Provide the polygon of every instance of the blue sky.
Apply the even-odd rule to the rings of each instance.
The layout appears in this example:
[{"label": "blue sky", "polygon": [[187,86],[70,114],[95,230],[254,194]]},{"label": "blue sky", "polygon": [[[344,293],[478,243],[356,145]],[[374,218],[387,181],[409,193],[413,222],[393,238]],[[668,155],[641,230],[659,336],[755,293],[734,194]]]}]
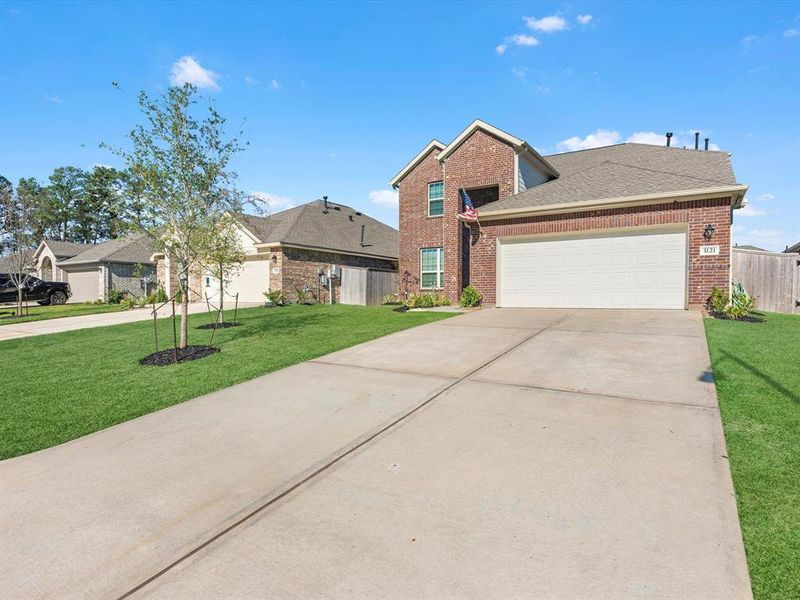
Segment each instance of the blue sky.
[{"label": "blue sky", "polygon": [[717,146],[732,153],[738,181],[750,184],[748,208],[735,214],[735,240],[776,250],[800,240],[800,10],[797,3],[600,3],[596,2],[355,4],[195,3],[1,3],[0,8],[0,173],[15,181],[24,175],[45,179],[55,166],[117,164],[111,153],[97,146],[102,141],[120,145],[139,118],[134,95],[141,89],[157,94],[174,78],[194,80],[234,125],[244,119],[249,149],[235,160],[242,189],[271,195],[273,211],[325,195],[396,225],[396,200],[387,181],[434,136],[448,142],[476,116],[525,139],[544,153],[634,139],[659,141],[665,131],[675,131],[680,143],[691,144],[691,132],[699,130]]}]

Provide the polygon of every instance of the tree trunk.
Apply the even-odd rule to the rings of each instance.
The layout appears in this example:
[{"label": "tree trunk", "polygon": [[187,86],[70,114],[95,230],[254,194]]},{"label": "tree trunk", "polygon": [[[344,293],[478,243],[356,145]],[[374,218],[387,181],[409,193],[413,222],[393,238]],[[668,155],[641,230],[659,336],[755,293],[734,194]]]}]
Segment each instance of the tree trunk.
[{"label": "tree trunk", "polygon": [[180,340],[180,348],[183,349],[187,347],[188,329],[188,309],[189,299],[188,290],[182,290],[181,305],[181,317]]},{"label": "tree trunk", "polygon": [[220,317],[219,322],[224,324],[224,272],[223,267],[224,266],[220,265],[220,300]]},{"label": "tree trunk", "polygon": [[18,285],[17,290],[17,317],[21,318],[23,315],[23,293],[21,285]]}]

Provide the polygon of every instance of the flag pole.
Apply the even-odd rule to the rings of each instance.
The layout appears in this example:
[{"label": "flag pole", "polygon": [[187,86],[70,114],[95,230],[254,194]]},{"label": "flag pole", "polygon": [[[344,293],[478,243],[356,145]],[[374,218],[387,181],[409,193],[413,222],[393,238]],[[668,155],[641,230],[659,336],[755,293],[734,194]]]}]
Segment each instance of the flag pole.
[{"label": "flag pole", "polygon": [[[475,222],[477,223],[479,231],[479,238],[481,234],[482,236],[482,227],[480,223],[479,219],[477,215],[477,209],[476,211],[476,215]],[[460,191],[466,194],[465,186],[461,186]],[[463,202],[463,195],[461,198],[462,204]]]}]

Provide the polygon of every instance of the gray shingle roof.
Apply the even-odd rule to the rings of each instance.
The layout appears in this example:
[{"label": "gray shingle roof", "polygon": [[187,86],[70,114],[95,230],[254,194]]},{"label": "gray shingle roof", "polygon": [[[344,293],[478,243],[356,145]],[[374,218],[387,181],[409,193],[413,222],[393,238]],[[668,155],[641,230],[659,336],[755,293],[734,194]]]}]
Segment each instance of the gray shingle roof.
[{"label": "gray shingle roof", "polygon": [[92,244],[79,243],[59,240],[46,239],[44,242],[50,249],[57,258],[70,258],[79,254],[92,247]]},{"label": "gray shingle roof", "polygon": [[89,246],[85,251],[67,260],[59,262],[59,266],[65,266],[106,262],[141,264],[154,264],[151,259],[154,249],[149,239],[145,234],[136,234],[115,239]]},{"label": "gray shingle roof", "polygon": [[[397,230],[350,207],[329,201],[327,214],[322,200],[316,200],[305,204],[264,217],[242,215],[241,220],[247,229],[257,236],[262,243],[272,243],[276,242],[326,250],[362,254],[379,257],[398,258],[398,234]],[[361,240],[361,229],[364,225],[364,245]]]},{"label": "gray shingle roof", "polygon": [[634,196],[675,192],[737,184],[729,156],[726,152],[695,150],[631,143],[567,153],[550,155],[543,157],[560,172],[560,177],[483,207],[485,212]]}]

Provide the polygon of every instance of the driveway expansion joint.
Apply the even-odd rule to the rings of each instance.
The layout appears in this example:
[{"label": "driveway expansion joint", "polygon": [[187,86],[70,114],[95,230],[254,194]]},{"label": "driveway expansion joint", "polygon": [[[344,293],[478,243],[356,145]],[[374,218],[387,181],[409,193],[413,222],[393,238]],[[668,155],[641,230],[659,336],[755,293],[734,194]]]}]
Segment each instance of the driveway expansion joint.
[{"label": "driveway expansion joint", "polygon": [[[480,365],[461,377],[453,379],[422,402],[404,413],[334,458],[325,463],[300,480],[266,501],[191,550],[185,553],[151,576],[119,596],[117,600],[124,600],[131,597],[182,563],[277,503],[344,460],[353,455],[385,433],[389,432],[432,403],[444,394],[492,363],[506,355],[540,334],[566,319],[568,314],[541,329],[535,331],[518,342],[492,356]],[[316,360],[321,364],[337,364]]]}]

